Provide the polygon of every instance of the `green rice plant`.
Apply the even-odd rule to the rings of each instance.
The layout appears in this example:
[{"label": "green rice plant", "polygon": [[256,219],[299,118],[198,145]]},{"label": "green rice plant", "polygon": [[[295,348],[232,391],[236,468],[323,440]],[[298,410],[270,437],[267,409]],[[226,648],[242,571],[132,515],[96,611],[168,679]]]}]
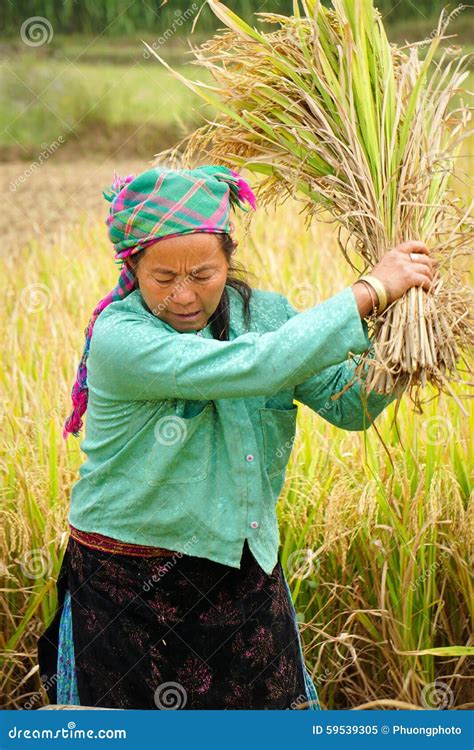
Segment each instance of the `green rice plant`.
[{"label": "green rice plant", "polygon": [[[373,266],[389,248],[411,238],[425,242],[441,266],[428,292],[415,286],[369,323],[376,356],[362,357],[357,375],[368,367],[365,389],[388,394],[399,384],[420,403],[420,391],[428,382],[451,395],[466,414],[451,384],[458,380],[461,356],[468,370],[473,327],[469,312],[474,295],[465,281],[464,259],[472,253],[474,226],[471,203],[467,205],[448,187],[473,108],[455,101],[468,74],[469,57],[444,51],[439,60],[435,59],[450,18],[441,13],[436,31],[429,40],[400,47],[388,41],[379,11],[370,0],[333,0],[332,10],[313,0],[294,0],[292,17],[263,12],[257,15],[281,28],[268,34],[258,31],[217,0],[207,0],[210,7],[228,29],[195,49],[195,64],[208,68],[215,82],[211,85],[189,80],[175,71],[147,44],[149,51],[188,87],[216,109],[216,117],[171,148],[156,155],[155,163],[177,159],[187,167],[199,153],[209,161],[252,171],[259,177],[256,191],[262,206],[279,204],[290,196],[301,201],[309,224],[314,215],[337,223],[340,230],[339,247],[346,261],[359,273]],[[427,47],[424,58],[418,52]]]}]

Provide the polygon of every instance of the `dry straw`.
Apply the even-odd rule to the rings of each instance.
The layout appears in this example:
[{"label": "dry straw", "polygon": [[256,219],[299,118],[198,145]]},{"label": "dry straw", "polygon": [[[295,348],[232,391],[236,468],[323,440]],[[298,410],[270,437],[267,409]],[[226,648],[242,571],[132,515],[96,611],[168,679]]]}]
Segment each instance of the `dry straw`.
[{"label": "dry straw", "polygon": [[358,273],[369,271],[388,249],[410,238],[424,241],[440,265],[429,292],[415,286],[369,323],[375,353],[362,358],[356,374],[366,376],[366,391],[390,392],[395,387],[418,392],[427,382],[452,395],[466,414],[450,383],[460,379],[460,357],[469,372],[468,355],[473,342],[472,321],[468,318],[473,294],[463,277],[464,256],[470,256],[474,232],[472,209],[448,187],[473,109],[456,98],[467,75],[470,56],[445,48],[437,61],[435,57],[451,17],[443,12],[430,39],[400,47],[388,41],[380,14],[370,0],[334,0],[329,10],[316,0],[294,1],[292,17],[258,12],[264,21],[281,27],[267,34],[251,27],[221,3],[208,0],[209,6],[228,28],[194,50],[197,63],[211,72],[214,84],[189,80],[171,68],[148,44],[148,48],[172,73],[215,109],[217,115],[173,147],[157,154],[156,164],[166,156],[168,164],[191,165],[197,154],[205,154],[209,161],[249,170],[262,175],[255,189],[261,205],[278,204],[290,196],[303,202],[306,215],[339,223],[338,244],[345,258]]}]

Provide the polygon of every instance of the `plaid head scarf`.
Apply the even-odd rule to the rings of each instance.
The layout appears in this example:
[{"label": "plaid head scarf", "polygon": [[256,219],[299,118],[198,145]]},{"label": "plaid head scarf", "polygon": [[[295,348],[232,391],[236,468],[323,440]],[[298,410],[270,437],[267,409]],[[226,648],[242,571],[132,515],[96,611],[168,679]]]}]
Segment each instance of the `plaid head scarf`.
[{"label": "plaid head scarf", "polygon": [[158,167],[147,170],[136,177],[132,175],[122,178],[115,173],[113,182],[109,189],[103,191],[103,197],[111,203],[109,215],[106,221],[109,237],[114,246],[116,262],[122,267],[117,284],[96,306],[85,330],[85,345],[71,394],[73,409],[64,425],[63,438],[67,439],[69,432],[77,437],[83,425],[81,418],[87,408],[88,395],[86,362],[89,351],[93,328],[98,315],[112,302],[123,299],[138,286],[134,272],[129,268],[124,259],[161,239],[194,232],[226,233],[231,232],[230,209],[238,207],[244,211],[250,210],[244,203],[256,209],[255,195],[246,181],[239,177],[238,173],[224,166],[205,165],[192,170],[180,169],[176,170]]}]

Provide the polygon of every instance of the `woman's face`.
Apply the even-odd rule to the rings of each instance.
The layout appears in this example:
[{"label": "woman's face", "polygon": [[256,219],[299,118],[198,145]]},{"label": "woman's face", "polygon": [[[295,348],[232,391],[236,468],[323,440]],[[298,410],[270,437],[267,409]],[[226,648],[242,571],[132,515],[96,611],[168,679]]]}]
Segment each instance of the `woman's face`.
[{"label": "woman's face", "polygon": [[[206,233],[192,233],[171,238],[159,240],[146,248],[136,270],[136,274],[141,294],[152,313],[180,331],[198,330],[206,326],[209,319],[219,304],[227,279],[228,261],[221,248],[220,238],[216,234]],[[197,317],[184,317],[185,314],[198,312]],[[133,267],[133,255],[127,259]]]}]

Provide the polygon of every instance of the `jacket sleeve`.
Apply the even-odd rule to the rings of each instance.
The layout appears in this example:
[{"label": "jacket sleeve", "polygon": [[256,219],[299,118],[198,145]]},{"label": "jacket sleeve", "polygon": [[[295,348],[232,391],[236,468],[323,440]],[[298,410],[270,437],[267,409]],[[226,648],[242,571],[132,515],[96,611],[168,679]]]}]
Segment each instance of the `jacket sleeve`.
[{"label": "jacket sleeve", "polygon": [[[360,353],[366,350],[370,343],[360,317],[352,287],[346,287],[334,296],[302,313],[296,313],[276,330],[262,333],[250,331],[228,342],[167,330],[153,318],[127,311],[117,311],[96,320],[87,363],[89,388],[107,398],[119,400],[157,400],[174,398],[194,400],[264,396],[306,381],[327,368],[345,360],[349,352]],[[319,381],[312,381],[315,392]]]},{"label": "jacket sleeve", "polygon": [[[346,360],[325,368],[296,386],[294,396],[296,400],[308,406],[330,423],[342,429],[356,431],[370,428],[374,419],[393,401],[397,398],[397,394],[394,390],[389,395],[379,394],[372,390],[368,396],[363,393],[362,384],[357,377],[351,386],[336,400],[331,399],[332,394],[337,394],[353,378],[357,364],[354,360]],[[287,299],[283,296],[288,318],[299,314],[291,305]],[[368,327],[366,321],[361,319],[362,327],[367,338],[369,353],[373,354],[373,346],[368,338]],[[363,378],[367,373],[367,365],[363,372]],[[366,409],[371,418],[366,413]]]}]

